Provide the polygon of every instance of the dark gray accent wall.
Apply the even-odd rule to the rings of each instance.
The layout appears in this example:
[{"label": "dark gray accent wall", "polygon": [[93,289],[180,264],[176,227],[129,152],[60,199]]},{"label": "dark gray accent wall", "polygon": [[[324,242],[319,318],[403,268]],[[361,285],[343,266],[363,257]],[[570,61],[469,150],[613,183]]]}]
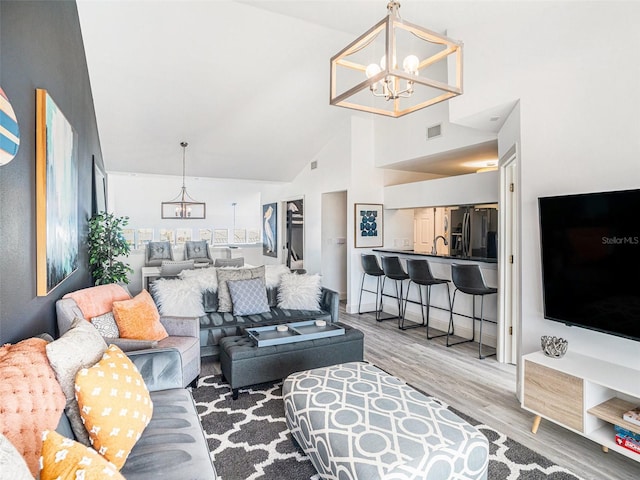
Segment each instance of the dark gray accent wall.
[{"label": "dark gray accent wall", "polygon": [[[42,332],[56,333],[55,302],[66,293],[92,284],[88,268],[86,241],[87,223],[92,208],[92,155],[102,166],[102,158],[89,77],[77,10],[75,1],[11,1],[1,0],[0,5],[0,84],[12,103],[20,126],[21,142],[18,154],[12,162],[0,167],[0,344],[17,341]],[[35,92],[37,88],[46,89],[78,134],[78,180],[80,256],[78,269],[46,297],[36,297],[35,129]]]}]

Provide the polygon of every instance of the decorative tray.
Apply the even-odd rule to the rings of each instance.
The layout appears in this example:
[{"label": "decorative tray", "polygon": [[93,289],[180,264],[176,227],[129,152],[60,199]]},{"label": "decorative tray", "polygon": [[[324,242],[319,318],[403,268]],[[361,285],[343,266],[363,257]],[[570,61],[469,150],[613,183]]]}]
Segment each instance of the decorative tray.
[{"label": "decorative tray", "polygon": [[345,333],[344,328],[339,325],[334,323],[326,322],[326,326],[316,326],[314,319],[309,321],[297,322],[286,324],[287,330],[281,331],[277,330],[278,325],[249,328],[245,330],[249,336],[256,344],[259,347],[291,343],[341,335]]}]

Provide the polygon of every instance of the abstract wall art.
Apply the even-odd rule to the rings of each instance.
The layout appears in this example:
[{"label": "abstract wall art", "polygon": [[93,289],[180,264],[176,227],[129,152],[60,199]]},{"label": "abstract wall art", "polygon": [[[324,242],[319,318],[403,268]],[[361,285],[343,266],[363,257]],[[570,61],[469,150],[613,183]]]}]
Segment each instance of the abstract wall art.
[{"label": "abstract wall art", "polygon": [[355,248],[371,248],[383,246],[383,204],[355,204],[355,215],[354,220],[355,230],[354,234],[355,240]]},{"label": "abstract wall art", "polygon": [[277,257],[277,204],[274,203],[262,205],[264,226],[263,227],[263,256]]},{"label": "abstract wall art", "polygon": [[36,211],[37,259],[36,292],[38,296],[45,296],[78,268],[78,209],[77,134],[62,112],[45,90],[36,89]]}]

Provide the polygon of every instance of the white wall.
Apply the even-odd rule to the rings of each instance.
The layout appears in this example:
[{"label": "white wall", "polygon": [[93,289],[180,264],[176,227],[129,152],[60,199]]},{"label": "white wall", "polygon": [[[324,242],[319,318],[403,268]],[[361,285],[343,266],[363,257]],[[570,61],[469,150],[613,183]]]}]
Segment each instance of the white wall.
[{"label": "white wall", "polygon": [[569,349],[616,363],[628,362],[629,358],[640,358],[640,343],[549,321],[543,319],[537,202],[539,196],[636,188],[640,185],[640,124],[638,110],[640,103],[640,63],[634,60],[640,47],[640,30],[636,27],[640,13],[640,4],[632,2],[518,2],[514,6],[504,2],[485,2],[482,7],[488,11],[484,21],[449,30],[450,35],[465,41],[465,94],[450,105],[451,120],[456,121],[493,106],[520,98],[522,241],[522,353],[539,350],[539,337],[544,334],[557,335],[569,339]]},{"label": "white wall", "polygon": [[347,292],[347,191],[341,191],[322,194],[322,244],[321,249],[323,285],[339,293],[341,299],[346,300]]}]

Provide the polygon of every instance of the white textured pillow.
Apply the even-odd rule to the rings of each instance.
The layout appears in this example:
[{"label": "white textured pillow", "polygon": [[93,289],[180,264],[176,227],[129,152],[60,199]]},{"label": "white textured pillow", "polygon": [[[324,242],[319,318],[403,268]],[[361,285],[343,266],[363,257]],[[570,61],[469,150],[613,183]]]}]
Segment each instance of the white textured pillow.
[{"label": "white textured pillow", "polygon": [[218,287],[217,275],[216,268],[212,267],[200,268],[189,270],[183,270],[179,276],[185,280],[190,280],[196,283],[202,292],[209,291],[216,292]]},{"label": "white textured pillow", "polygon": [[267,289],[276,288],[280,283],[280,279],[283,274],[290,273],[290,269],[284,264],[277,264],[275,265],[265,265],[265,285]]},{"label": "white textured pillow", "polygon": [[59,338],[45,346],[47,357],[65,396],[66,400],[65,410],[77,440],[84,444],[89,446],[89,437],[81,420],[77,402],[75,396],[75,376],[79,370],[92,366],[100,360],[107,348],[105,341],[95,327],[89,322],[82,318],[76,317],[72,323],[70,329]]},{"label": "white textured pillow", "polygon": [[24,459],[13,445],[5,436],[0,433],[0,480],[33,480],[34,477],[31,474]]},{"label": "white textured pillow", "polygon": [[151,289],[161,315],[166,316],[197,317],[205,315],[203,307],[202,291],[197,280],[193,279],[188,280],[178,279],[158,279],[152,283]]},{"label": "white textured pillow", "polygon": [[278,307],[288,309],[307,310],[316,311],[320,310],[321,284],[321,279],[320,275],[314,274],[313,275],[303,274],[287,273],[280,276],[280,284],[278,292]]}]

